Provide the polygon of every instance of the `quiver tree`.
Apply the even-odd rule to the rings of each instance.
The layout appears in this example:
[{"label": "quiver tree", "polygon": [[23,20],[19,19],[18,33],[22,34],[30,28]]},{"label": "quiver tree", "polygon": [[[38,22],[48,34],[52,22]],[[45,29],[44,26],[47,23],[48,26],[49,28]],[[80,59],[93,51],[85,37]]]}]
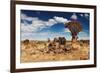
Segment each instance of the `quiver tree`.
[{"label": "quiver tree", "polygon": [[80,23],[76,21],[70,21],[72,22],[65,23],[65,28],[68,28],[70,30],[72,38],[72,42],[76,42],[78,38],[78,36],[77,36],[80,31],[82,31],[82,27]]}]

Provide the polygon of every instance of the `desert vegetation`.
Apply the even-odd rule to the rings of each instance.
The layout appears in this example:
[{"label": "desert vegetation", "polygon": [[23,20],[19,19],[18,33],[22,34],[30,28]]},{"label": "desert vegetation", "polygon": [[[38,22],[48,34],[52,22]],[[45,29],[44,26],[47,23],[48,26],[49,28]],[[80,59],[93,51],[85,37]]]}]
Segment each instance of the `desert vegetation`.
[{"label": "desert vegetation", "polygon": [[64,37],[57,37],[59,38],[54,38],[54,40],[47,39],[49,40],[47,41],[41,41],[29,40],[27,39],[23,41],[21,41],[21,62],[38,62],[42,61],[40,62],[44,61],[42,62],[47,61],[55,61],[70,60],[85,60],[89,59],[89,41],[87,40],[81,40],[76,42],[78,43],[72,44],[71,41],[67,41]]}]

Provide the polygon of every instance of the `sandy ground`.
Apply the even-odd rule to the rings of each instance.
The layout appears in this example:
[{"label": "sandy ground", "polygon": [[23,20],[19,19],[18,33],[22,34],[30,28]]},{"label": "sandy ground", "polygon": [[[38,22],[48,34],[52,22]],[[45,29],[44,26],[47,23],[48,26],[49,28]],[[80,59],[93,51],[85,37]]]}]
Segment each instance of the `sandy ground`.
[{"label": "sandy ground", "polygon": [[64,47],[66,49],[60,48],[56,48],[56,46],[54,50],[49,50],[49,48],[47,44],[49,44],[45,41],[40,42],[38,41],[32,41],[32,40],[28,43],[23,43],[23,40],[21,43],[21,63],[32,62],[40,62],[55,61],[62,61],[67,60],[65,61],[70,60],[85,60],[89,59],[89,42],[85,41],[86,42],[78,41],[77,43],[73,44],[72,45],[70,41],[66,42],[66,46],[65,44]]}]

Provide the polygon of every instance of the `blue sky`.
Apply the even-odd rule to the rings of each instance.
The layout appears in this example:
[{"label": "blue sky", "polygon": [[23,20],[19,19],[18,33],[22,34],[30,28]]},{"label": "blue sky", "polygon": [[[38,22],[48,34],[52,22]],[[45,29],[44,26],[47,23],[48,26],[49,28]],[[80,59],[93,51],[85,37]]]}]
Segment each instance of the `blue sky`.
[{"label": "blue sky", "polygon": [[70,30],[69,32],[68,28],[66,28],[65,29],[64,24],[69,22],[73,20],[80,22],[82,26],[83,30],[84,31],[81,31],[78,35],[79,39],[89,39],[89,13],[80,13],[76,12],[78,13],[74,12],[64,12],[48,11],[43,11],[27,10],[21,10],[21,15],[20,13],[21,17],[21,40],[27,39],[36,40],[47,40],[48,38],[53,39],[54,37],[58,37],[60,36],[64,37],[68,40],[71,40]]}]

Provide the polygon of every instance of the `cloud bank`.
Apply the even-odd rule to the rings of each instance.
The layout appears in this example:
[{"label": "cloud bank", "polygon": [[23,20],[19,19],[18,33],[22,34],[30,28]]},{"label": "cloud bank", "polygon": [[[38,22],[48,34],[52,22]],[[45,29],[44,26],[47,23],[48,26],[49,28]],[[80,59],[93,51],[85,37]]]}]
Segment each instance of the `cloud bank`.
[{"label": "cloud bank", "polygon": [[77,20],[77,16],[74,12],[73,15],[72,14],[71,19],[76,20]]},{"label": "cloud bank", "polygon": [[[35,32],[41,30],[41,29],[50,27],[58,23],[64,23],[62,24],[67,23],[71,21],[67,19],[62,17],[54,16],[53,18],[49,19],[46,21],[42,20],[37,17],[30,17],[25,14],[21,14],[21,20],[23,20],[23,23],[21,23],[21,31],[24,32]],[[30,24],[28,22],[27,21],[33,22]]]}]

